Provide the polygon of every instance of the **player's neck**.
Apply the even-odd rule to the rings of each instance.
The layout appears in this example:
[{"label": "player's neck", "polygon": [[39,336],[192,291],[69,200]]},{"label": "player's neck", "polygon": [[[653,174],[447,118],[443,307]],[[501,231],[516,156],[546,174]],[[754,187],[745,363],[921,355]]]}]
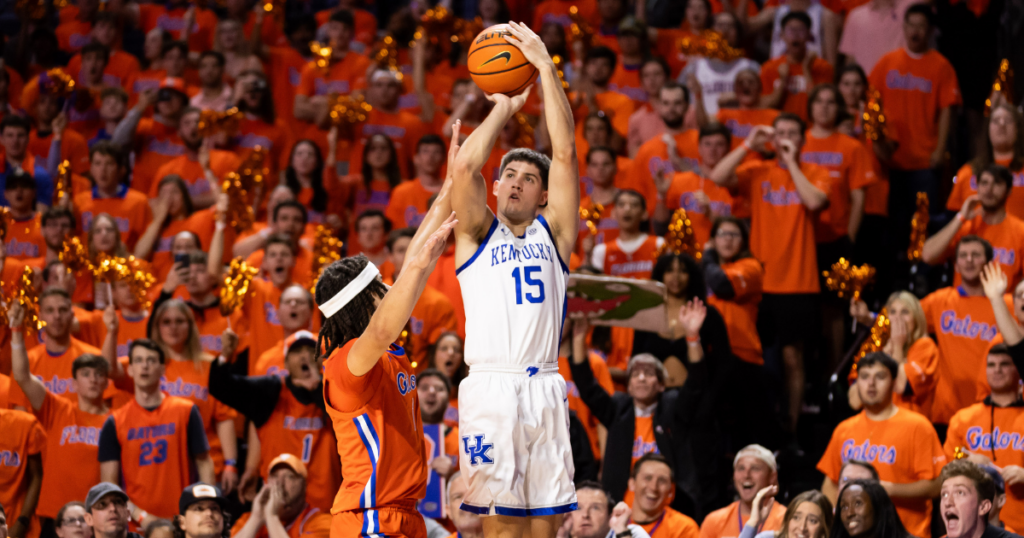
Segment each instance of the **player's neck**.
[{"label": "player's neck", "polygon": [[95,400],[91,400],[79,395],[78,400],[78,408],[83,412],[96,415],[105,415],[109,409],[101,397]]},{"label": "player's neck", "polygon": [[987,210],[983,210],[982,217],[983,222],[988,225],[997,225],[1003,222],[1006,216],[1005,204],[1000,206],[992,211]]},{"label": "player's neck", "polygon": [[881,403],[874,406],[865,406],[865,413],[868,419],[875,421],[884,421],[893,417],[898,411],[898,407],[893,404],[891,400],[887,402]]},{"label": "player's neck", "polygon": [[164,395],[160,389],[160,383],[158,382],[151,387],[141,387],[136,384],[135,395],[135,399],[138,404],[143,407],[149,409],[155,408],[161,404],[164,398]]},{"label": "player's neck", "polygon": [[[1019,396],[1017,390],[1012,390],[1010,391],[1001,391],[999,392],[993,391],[990,397],[993,404],[998,407],[1007,407],[1018,401]],[[1017,387],[1016,383],[1013,387]]]}]

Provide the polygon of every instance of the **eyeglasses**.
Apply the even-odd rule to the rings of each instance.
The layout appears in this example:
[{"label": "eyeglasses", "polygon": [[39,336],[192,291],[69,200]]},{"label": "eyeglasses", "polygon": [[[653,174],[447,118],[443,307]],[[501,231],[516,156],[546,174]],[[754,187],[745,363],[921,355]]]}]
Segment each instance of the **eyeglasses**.
[{"label": "eyeglasses", "polygon": [[82,526],[86,525],[85,517],[79,517],[77,518],[70,518],[62,520],[61,526]]},{"label": "eyeglasses", "polygon": [[742,234],[738,232],[720,230],[716,233],[716,237],[726,239],[737,239],[742,238]]}]

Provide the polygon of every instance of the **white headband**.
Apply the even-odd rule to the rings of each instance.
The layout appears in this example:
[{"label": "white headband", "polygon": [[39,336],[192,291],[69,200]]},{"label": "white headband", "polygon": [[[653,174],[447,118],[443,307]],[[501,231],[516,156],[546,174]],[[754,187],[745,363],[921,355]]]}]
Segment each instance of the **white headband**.
[{"label": "white headband", "polygon": [[380,274],[377,268],[373,263],[368,261],[366,267],[354,279],[335,295],[325,303],[319,306],[319,310],[328,318],[329,318],[339,311],[357,295],[361,292]]}]

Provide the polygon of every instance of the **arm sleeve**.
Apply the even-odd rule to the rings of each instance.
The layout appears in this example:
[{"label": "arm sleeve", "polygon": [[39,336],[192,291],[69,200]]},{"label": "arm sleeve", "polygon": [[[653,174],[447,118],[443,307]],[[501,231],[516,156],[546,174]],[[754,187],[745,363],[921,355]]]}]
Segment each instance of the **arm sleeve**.
[{"label": "arm sleeve", "polygon": [[121,457],[121,448],[117,436],[115,420],[113,416],[109,416],[104,423],[100,433],[98,456],[99,462],[116,461],[120,461]]},{"label": "arm sleeve", "polygon": [[272,414],[279,398],[282,380],[278,377],[273,375],[249,377],[230,373],[230,364],[221,364],[216,360],[211,366],[209,376],[209,389],[212,396],[219,401],[243,414],[258,427],[265,424]]},{"label": "arm sleeve", "polygon": [[197,456],[209,452],[210,449],[208,440],[206,435],[203,421],[197,406],[193,405],[191,410],[187,427],[188,442],[189,452],[190,456]]},{"label": "arm sleeve", "polygon": [[702,261],[704,266],[705,280],[708,287],[716,297],[726,300],[732,300],[735,296],[735,290],[727,275],[719,263],[717,253],[708,248]]},{"label": "arm sleeve", "polygon": [[122,121],[117,126],[112,135],[111,142],[117,144],[122,147],[128,148],[132,147],[132,143],[139,123],[142,117],[142,112],[132,109]]}]

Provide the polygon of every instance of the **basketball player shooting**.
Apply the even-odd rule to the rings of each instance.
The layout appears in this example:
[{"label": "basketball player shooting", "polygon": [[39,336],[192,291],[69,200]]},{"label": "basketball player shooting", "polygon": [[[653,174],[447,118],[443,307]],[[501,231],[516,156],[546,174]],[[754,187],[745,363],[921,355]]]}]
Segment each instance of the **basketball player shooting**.
[{"label": "basketball player shooting", "polygon": [[[455,226],[457,275],[460,282],[467,314],[465,358],[471,372],[460,386],[461,467],[470,485],[461,509],[484,515],[483,526],[487,538],[554,537],[565,513],[575,510],[574,470],[569,439],[566,385],[557,370],[557,351],[565,315],[568,260],[577,235],[580,192],[572,114],[554,64],[540,38],[526,26],[513,22],[495,29],[540,72],[546,121],[552,144],[552,159],[525,147],[512,150],[502,160],[499,176],[492,186],[497,199],[497,216],[486,206],[487,185],[480,173],[503,126],[525,103],[529,90],[516,96],[488,95],[494,106],[487,118],[466,140],[456,156],[451,204],[459,218]],[[485,62],[491,54],[485,54],[475,62]]]}]

